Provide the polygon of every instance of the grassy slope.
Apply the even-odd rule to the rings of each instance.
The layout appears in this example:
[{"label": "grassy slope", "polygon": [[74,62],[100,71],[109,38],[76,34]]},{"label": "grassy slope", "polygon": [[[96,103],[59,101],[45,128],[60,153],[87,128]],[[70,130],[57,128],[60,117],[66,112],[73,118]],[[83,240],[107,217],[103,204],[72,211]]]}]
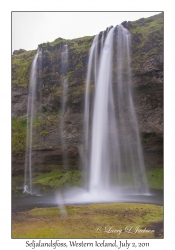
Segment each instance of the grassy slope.
[{"label": "grassy slope", "polygon": [[[29,211],[13,214],[12,219],[12,237],[15,238],[163,238],[163,224],[161,223],[163,219],[163,207],[154,205],[144,204],[138,204],[126,203],[122,204],[118,203],[114,203],[110,204],[94,204],[83,206],[66,206],[67,216],[61,216],[59,208],[36,208]],[[156,224],[160,224],[155,232],[136,232],[136,227],[149,230],[155,230]],[[115,231],[109,231],[109,227],[112,230],[122,230],[120,234]],[[126,229],[126,227],[132,228],[129,234]]]}]

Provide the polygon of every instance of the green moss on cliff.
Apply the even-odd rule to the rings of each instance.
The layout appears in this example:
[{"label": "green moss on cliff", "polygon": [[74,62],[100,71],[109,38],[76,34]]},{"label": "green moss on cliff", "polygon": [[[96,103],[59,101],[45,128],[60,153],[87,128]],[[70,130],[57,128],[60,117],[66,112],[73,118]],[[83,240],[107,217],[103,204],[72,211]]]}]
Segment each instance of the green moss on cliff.
[{"label": "green moss on cliff", "polygon": [[45,173],[41,174],[34,178],[34,186],[40,185],[42,186],[42,190],[46,192],[55,190],[56,188],[65,187],[75,186],[79,186],[81,182],[81,172],[77,170],[73,170],[68,171],[65,173],[60,169],[56,169],[58,170],[53,170],[53,171],[49,173]]},{"label": "green moss on cliff", "polygon": [[[47,111],[45,114],[33,118],[33,148],[36,148],[41,146],[39,145],[35,145],[36,143],[34,142],[44,137],[46,137],[49,133],[50,135],[50,128],[54,126],[58,126],[59,119],[57,113],[49,113],[48,115]],[[27,124],[27,120],[23,118],[12,118],[12,151],[15,153],[21,153],[25,151],[26,147],[26,140]]]},{"label": "green moss on cliff", "polygon": [[[146,17],[142,23],[140,19],[132,23],[131,27],[129,29],[132,35],[132,61],[133,73],[138,74],[139,74],[141,70],[142,72],[145,64],[149,61],[151,56],[155,55],[156,56],[162,56],[163,52],[163,24],[164,22],[163,17],[163,13],[160,14],[147,18]],[[156,58],[156,60],[160,60],[160,64],[161,62],[160,58]]]},{"label": "green moss on cliff", "polygon": [[141,137],[143,145],[146,144],[155,144],[153,143],[157,144],[158,141],[159,143],[162,147],[163,143],[163,136],[162,134],[152,133],[142,133]]},{"label": "green moss on cliff", "polygon": [[12,151],[16,153],[19,153],[24,151],[25,150],[26,142],[26,119],[20,118],[12,118]]},{"label": "green moss on cliff", "polygon": [[12,182],[12,188],[11,186],[12,190],[12,195],[15,196],[23,196],[24,182],[24,176],[18,175],[19,176],[14,176],[13,175],[12,180],[11,184]]},{"label": "green moss on cliff", "polygon": [[[81,99],[80,95],[84,95],[82,87],[85,83],[89,51],[91,45],[93,40],[94,36],[89,36],[71,40],[67,40],[62,38],[55,39],[54,41],[41,44],[39,46],[42,50],[42,71],[40,75],[43,86],[42,92],[45,96],[53,94],[57,97],[58,105],[60,105],[62,93],[61,85],[63,84],[63,79],[68,78],[69,88],[69,97],[68,101],[71,102],[75,98]],[[146,64],[148,63],[151,56],[157,56],[162,54],[163,45],[163,13],[149,18],[145,18],[143,23],[139,20],[132,22],[129,28],[132,35],[132,66],[134,75],[143,73]],[[30,66],[34,57],[36,50],[32,51],[23,51],[12,56],[12,84],[26,88],[28,86],[30,71]],[[68,46],[68,68],[63,70],[62,59],[62,55],[63,47],[66,43]],[[155,57],[155,59],[161,62],[161,58]],[[76,89],[72,88],[70,87],[76,87]]]},{"label": "green moss on cliff", "polygon": [[[88,55],[90,47],[92,43],[93,37],[82,37],[84,38],[79,38],[71,40],[67,40],[60,38],[56,39],[54,42],[38,45],[43,51],[42,58],[43,72],[42,77],[42,81],[44,86],[43,93],[47,95],[49,94],[54,96],[59,106],[62,100],[62,86],[64,79],[68,78],[69,89],[68,98],[68,102],[72,102],[73,100],[78,98],[84,94],[84,88],[82,91],[82,85],[84,86],[86,75],[87,66],[88,60]],[[62,55],[63,47],[66,43],[68,46],[68,64],[65,69],[62,63]]]},{"label": "green moss on cliff", "polygon": [[[68,172],[63,172],[62,168],[63,167],[54,165],[56,166],[51,165],[53,166],[44,166],[45,172],[46,173],[37,173],[33,178],[33,187],[40,191],[41,193],[45,193],[52,192],[58,189],[63,188],[68,188],[72,186],[81,186],[82,182],[85,177],[85,173],[76,169],[67,171]],[[149,189],[156,189],[163,190],[163,169],[159,167],[147,170],[146,175],[147,180]],[[14,196],[19,196],[23,195],[23,185],[24,177],[22,176],[13,176],[12,181],[12,192]],[[126,183],[125,184],[128,188],[132,188],[136,186],[133,184],[133,180],[130,174],[123,173],[121,176],[122,183]],[[137,187],[140,187],[140,184],[138,180]],[[50,169],[54,169],[51,172]]]},{"label": "green moss on cliff", "polygon": [[161,189],[162,191],[163,187],[163,169],[161,168],[153,168],[155,169],[151,169],[147,171],[147,176],[148,184],[149,188],[156,189]]},{"label": "green moss on cliff", "polygon": [[59,120],[58,115],[53,113],[52,115],[51,113],[49,114],[45,113],[44,115],[41,115],[37,117],[34,117],[33,122],[34,129],[39,132],[42,132],[44,130],[48,130],[46,129],[58,123]]},{"label": "green moss on cliff", "polygon": [[[79,171],[75,169],[74,170],[70,170],[66,172],[63,172],[62,167],[57,165],[46,165],[48,166],[44,166],[44,173],[37,173],[33,174],[33,188],[37,190],[42,193],[54,192],[56,190],[62,188],[67,188],[73,186],[80,186],[82,182],[81,183],[83,174],[84,175],[82,171]],[[12,176],[12,194],[15,196],[23,196],[24,178],[24,176],[20,175],[16,176]]]},{"label": "green moss on cliff", "polygon": [[34,58],[35,53],[36,55],[36,50],[32,51],[26,51],[19,54],[12,55],[12,84],[13,86],[17,86],[21,87],[26,88],[28,87],[30,72],[30,70],[31,64]]}]

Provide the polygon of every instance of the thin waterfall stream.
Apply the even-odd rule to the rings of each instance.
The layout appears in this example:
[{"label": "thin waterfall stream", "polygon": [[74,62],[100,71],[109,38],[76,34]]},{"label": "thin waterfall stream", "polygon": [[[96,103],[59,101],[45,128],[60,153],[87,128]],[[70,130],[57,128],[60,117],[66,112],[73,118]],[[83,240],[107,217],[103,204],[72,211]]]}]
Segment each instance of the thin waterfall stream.
[{"label": "thin waterfall stream", "polygon": [[32,158],[33,138],[33,131],[34,117],[36,114],[36,91],[37,65],[37,61],[39,56],[42,52],[38,49],[31,66],[30,74],[30,78],[28,91],[28,95],[27,114],[27,122],[26,141],[26,145],[25,162],[24,181],[24,191],[22,192],[26,193],[33,194],[33,185],[32,170],[33,172],[32,165],[33,163]]},{"label": "thin waterfall stream", "polygon": [[68,46],[66,43],[63,47],[62,53],[61,64],[63,80],[62,81],[62,101],[61,114],[60,131],[61,135],[61,139],[63,155],[63,166],[65,172],[68,168],[68,162],[67,149],[67,145],[64,133],[65,118],[66,114],[67,102],[68,82],[67,71],[68,73]]}]

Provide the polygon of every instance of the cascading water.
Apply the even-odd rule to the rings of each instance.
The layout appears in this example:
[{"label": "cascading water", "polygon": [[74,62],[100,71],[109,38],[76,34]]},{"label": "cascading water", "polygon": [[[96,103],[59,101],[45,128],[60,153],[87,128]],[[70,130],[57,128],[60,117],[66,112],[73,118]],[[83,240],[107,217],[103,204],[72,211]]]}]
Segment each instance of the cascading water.
[{"label": "cascading water", "polygon": [[38,50],[35,56],[31,66],[30,79],[28,92],[28,96],[27,115],[27,125],[26,144],[25,164],[24,189],[24,192],[28,193],[33,194],[32,181],[32,156],[33,136],[33,119],[36,111],[35,107],[36,103],[36,83],[37,65],[37,61],[38,57],[41,52]]},{"label": "cascading water", "polygon": [[67,100],[68,82],[67,71],[68,73],[68,45],[66,44],[63,46],[61,67],[62,69],[62,78],[63,76],[62,85],[62,101],[61,114],[60,129],[62,146],[63,156],[63,168],[64,170],[68,169],[68,163],[67,150],[67,146],[64,133],[65,117],[66,108]]},{"label": "cascading water", "polygon": [[[85,185],[82,189],[75,188],[65,194],[65,202],[69,203],[84,202],[106,202],[117,201],[134,200],[133,195],[149,195],[147,184],[142,149],[140,140],[138,124],[132,96],[132,82],[130,50],[130,32],[121,25],[114,27],[111,27],[94,38],[92,45],[90,49],[87,73],[85,95],[84,126],[84,151],[86,156],[84,160],[84,167],[87,174]],[[94,87],[94,96],[93,101],[91,94],[91,87]],[[90,115],[92,112],[92,118]]]},{"label": "cascading water", "polygon": [[91,193],[93,190],[97,191],[97,189],[101,189],[102,187],[107,188],[108,184],[108,175],[109,173],[108,168],[109,162],[108,157],[109,159],[108,146],[108,135],[107,137],[109,127],[108,126],[108,114],[109,92],[109,87],[111,83],[112,63],[113,34],[113,30],[110,31],[106,39],[100,61],[99,70],[95,91],[94,109],[93,113],[92,130],[91,155],[90,166],[90,173],[89,188]]},{"label": "cascading water", "polygon": [[104,42],[104,31],[102,32],[101,43],[101,50],[102,50]]},{"label": "cascading water", "polygon": [[119,151],[118,152],[118,156],[120,153],[120,170],[117,171],[118,177],[118,181],[121,181],[123,173],[129,173],[130,176],[132,176],[132,184],[135,192],[141,191],[144,193],[148,193],[147,183],[145,177],[145,169],[142,150],[140,139],[139,132],[138,124],[133,101],[131,89],[132,85],[132,80],[130,64],[130,33],[120,24],[117,29],[116,39],[117,45],[117,58],[116,62],[117,66],[116,78],[117,82],[116,91],[117,95],[116,102],[117,111],[116,114],[116,118],[118,130],[117,138],[118,138],[117,142]]},{"label": "cascading water", "polygon": [[87,156],[86,163],[85,165],[88,165],[88,169],[89,167],[89,156],[90,146],[91,146],[89,143],[90,131],[89,127],[90,123],[90,87],[94,85],[95,86],[96,86],[98,73],[99,67],[99,61],[98,50],[100,46],[100,52],[101,51],[102,51],[104,44],[104,38],[105,34],[104,30],[101,35],[101,44],[99,45],[98,41],[99,37],[99,34],[95,36],[92,45],[90,49],[89,55],[89,59],[87,73],[86,81],[85,98],[84,120],[84,128],[85,134],[84,138],[85,142],[84,149],[85,147],[85,152]]},{"label": "cascading water", "polygon": [[[89,163],[89,146],[90,148],[89,139],[89,123],[90,105],[90,86],[92,82],[95,82],[96,77],[95,73],[95,69],[97,69],[97,50],[98,34],[94,39],[92,45],[90,49],[89,57],[89,61],[88,65],[86,81],[85,100],[84,120],[84,132],[85,130],[84,139],[85,140],[84,151],[85,151],[83,159],[83,163],[85,170],[86,173],[88,173]],[[92,73],[94,77],[94,79],[92,79],[92,78]],[[87,183],[85,183],[85,186],[87,186]],[[94,66],[94,71],[93,68],[93,64]],[[89,179],[89,176],[88,177]]]},{"label": "cascading water", "polygon": [[[91,76],[92,75],[93,63],[94,62],[94,69],[98,68],[97,67],[97,49],[98,35],[94,37],[93,43],[90,49],[89,60],[87,72],[86,84],[85,99],[85,110],[84,119],[85,137],[85,147],[86,153],[89,147],[89,143],[88,141],[89,135],[89,107],[90,109],[89,90],[92,79]],[[94,60],[94,54],[96,55]],[[95,76],[94,83],[96,78]],[[95,75],[96,71],[94,74]]]},{"label": "cascading water", "polygon": [[[89,190],[91,192],[100,192],[103,190],[110,190],[113,186],[117,186],[120,191],[127,186],[122,179],[124,175],[130,175],[131,185],[135,192],[140,192],[147,193],[148,191],[146,180],[144,180],[145,174],[143,157],[139,135],[138,124],[131,93],[132,81],[130,65],[130,33],[121,24],[115,28],[110,29],[108,33],[99,57],[99,68],[97,80],[95,83],[95,92],[92,125],[91,151],[90,158],[90,167]],[[116,50],[116,55],[112,52]]]}]

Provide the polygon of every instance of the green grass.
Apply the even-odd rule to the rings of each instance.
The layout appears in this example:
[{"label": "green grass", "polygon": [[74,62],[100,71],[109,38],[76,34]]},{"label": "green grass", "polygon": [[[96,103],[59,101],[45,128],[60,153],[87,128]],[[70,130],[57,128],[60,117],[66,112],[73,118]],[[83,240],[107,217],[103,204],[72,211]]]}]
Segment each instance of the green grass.
[{"label": "green grass", "polygon": [[[163,207],[161,206],[147,204],[117,203],[107,204],[95,204],[80,206],[66,206],[66,210],[67,216],[62,217],[59,208],[36,208],[26,212],[22,212],[12,215],[12,238],[89,238],[114,238],[112,239],[121,238],[163,238],[163,228],[157,228],[157,237],[154,232],[153,227],[154,223],[163,221]],[[135,233],[137,227],[149,230],[147,233]],[[109,228],[120,231],[120,233],[110,231]],[[125,228],[130,227],[132,233],[129,233]]]}]

